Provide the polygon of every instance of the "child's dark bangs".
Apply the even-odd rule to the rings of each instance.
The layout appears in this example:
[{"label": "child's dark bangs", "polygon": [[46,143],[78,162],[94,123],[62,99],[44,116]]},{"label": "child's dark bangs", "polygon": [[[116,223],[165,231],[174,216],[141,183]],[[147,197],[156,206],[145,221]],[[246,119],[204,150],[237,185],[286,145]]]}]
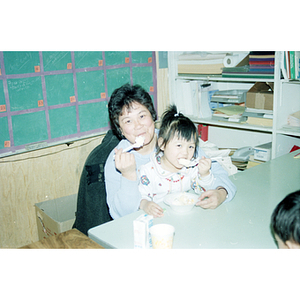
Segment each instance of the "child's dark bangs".
[{"label": "child's dark bangs", "polygon": [[196,136],[197,136],[195,127],[193,123],[179,122],[177,125],[176,132],[177,130],[178,137],[187,141],[194,141],[196,144]]}]

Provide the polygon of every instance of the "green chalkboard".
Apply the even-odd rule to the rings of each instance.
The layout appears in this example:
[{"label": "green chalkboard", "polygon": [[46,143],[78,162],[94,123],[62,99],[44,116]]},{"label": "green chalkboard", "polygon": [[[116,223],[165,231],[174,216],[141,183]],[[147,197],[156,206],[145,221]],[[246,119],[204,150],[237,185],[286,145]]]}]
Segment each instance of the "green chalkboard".
[{"label": "green chalkboard", "polygon": [[92,100],[93,99],[101,98],[101,94],[106,92],[105,91],[105,87],[104,72],[103,70],[95,70],[97,71],[83,72],[77,74],[78,97],[78,101]]},{"label": "green chalkboard", "polygon": [[107,107],[108,102],[113,91],[125,83],[140,84],[149,92],[156,107],[157,91],[155,51],[19,51],[5,51],[0,53],[0,157],[72,141],[101,134],[110,128]]}]

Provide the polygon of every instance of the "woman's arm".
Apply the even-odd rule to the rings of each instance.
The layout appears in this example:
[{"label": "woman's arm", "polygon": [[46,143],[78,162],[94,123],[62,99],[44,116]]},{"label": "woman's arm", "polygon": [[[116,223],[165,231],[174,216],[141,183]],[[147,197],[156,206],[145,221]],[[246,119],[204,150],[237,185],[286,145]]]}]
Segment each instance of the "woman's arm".
[{"label": "woman's arm", "polygon": [[107,199],[110,214],[114,220],[123,216],[138,210],[140,202],[141,196],[138,189],[138,179],[134,180],[130,180],[123,177],[121,173],[117,170],[115,166],[114,155],[114,149],[110,154],[105,165],[105,180]]}]

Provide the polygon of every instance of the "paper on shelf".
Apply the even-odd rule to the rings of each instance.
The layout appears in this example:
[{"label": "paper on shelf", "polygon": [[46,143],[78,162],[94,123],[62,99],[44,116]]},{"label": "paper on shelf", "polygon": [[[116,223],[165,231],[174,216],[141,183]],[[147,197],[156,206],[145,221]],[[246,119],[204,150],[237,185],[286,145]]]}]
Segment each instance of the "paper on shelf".
[{"label": "paper on shelf", "polygon": [[245,107],[243,106],[235,105],[231,105],[233,106],[227,106],[216,108],[215,110],[227,115],[228,116],[241,115],[245,111]]},{"label": "paper on shelf", "polygon": [[297,112],[290,114],[287,119],[288,125],[298,127],[300,127],[300,111],[297,111]]}]

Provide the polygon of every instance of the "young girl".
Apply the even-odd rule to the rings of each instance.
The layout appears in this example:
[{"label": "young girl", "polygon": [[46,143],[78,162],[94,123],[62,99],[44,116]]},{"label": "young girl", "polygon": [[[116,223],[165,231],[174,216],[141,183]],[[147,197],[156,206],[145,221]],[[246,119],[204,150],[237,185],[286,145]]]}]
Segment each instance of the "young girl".
[{"label": "young girl", "polygon": [[140,167],[140,181],[139,188],[141,195],[141,199],[140,208],[144,210],[147,214],[151,214],[155,217],[159,217],[163,215],[163,210],[157,203],[161,202],[167,194],[177,192],[185,192],[193,188],[195,193],[199,194],[207,189],[213,188],[215,178],[211,171],[211,159],[202,156],[197,166],[185,166],[187,162],[196,157],[198,145],[198,137],[197,130],[193,122],[182,114],[177,112],[176,106],[172,105],[163,115],[157,142],[157,150],[156,154],[150,157],[150,162]]}]

